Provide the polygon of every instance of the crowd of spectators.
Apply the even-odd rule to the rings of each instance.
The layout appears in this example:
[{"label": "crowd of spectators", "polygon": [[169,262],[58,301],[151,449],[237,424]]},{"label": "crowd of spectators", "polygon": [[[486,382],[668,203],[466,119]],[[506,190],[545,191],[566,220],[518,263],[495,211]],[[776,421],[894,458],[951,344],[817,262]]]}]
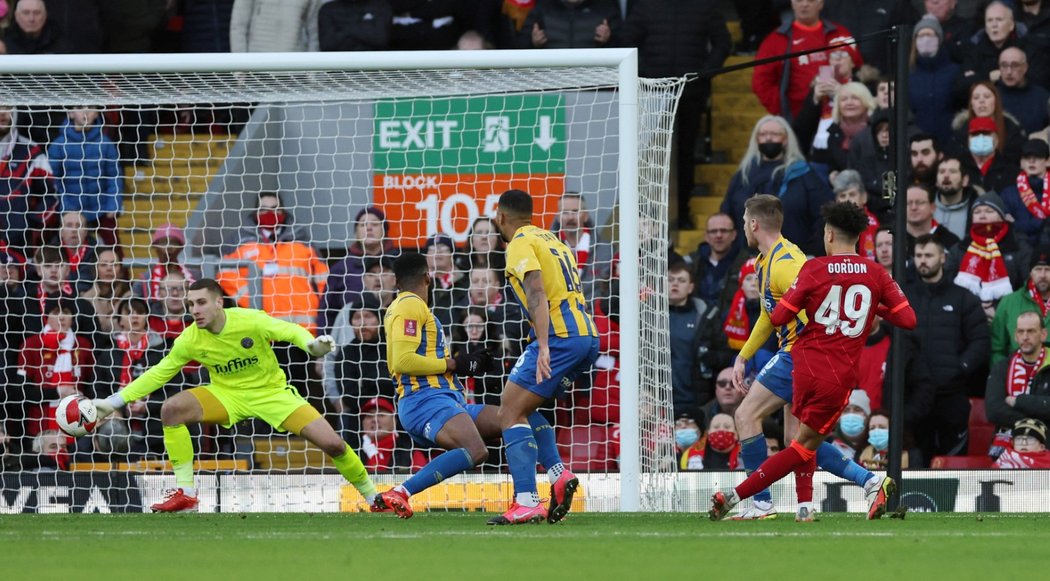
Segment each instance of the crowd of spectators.
[{"label": "crowd of spectators", "polygon": [[[858,385],[831,439],[867,467],[885,466],[890,421],[905,424],[908,467],[924,467],[936,456],[968,454],[971,398],[983,398],[999,435],[986,445],[988,455],[1039,453],[1050,411],[1046,327],[1050,322],[1050,204],[1047,167],[1050,162],[1050,3],[1037,0],[981,2],[973,22],[956,15],[956,0],[924,0],[921,10],[900,12],[898,2],[873,1],[854,11],[847,1],[825,0],[737,2],[746,38],[735,49],[764,57],[840,44],[837,48],[759,66],[751,86],[768,114],[755,124],[719,211],[707,218],[704,242],[692,254],[672,257],[667,282],[671,335],[671,386],[677,465],[683,470],[736,468],[740,394],[729,384],[730,364],[758,318],[762,291],[742,231],[743,201],[758,192],[778,195],[785,208],[784,235],[812,255],[822,254],[820,206],[833,199],[852,201],[866,210],[870,223],[859,250],[889,270],[896,260],[905,262],[904,288],[920,319],[907,341],[904,416],[890,418],[891,334],[881,321],[866,346]],[[75,442],[54,432],[53,407],[64,394],[105,395],[125,385],[162,357],[187,322],[185,287],[202,274],[180,261],[187,238],[177,225],[160,225],[151,238],[155,261],[133,280],[126,272],[116,218],[122,211],[121,165],[132,162],[123,146],[121,113],[80,103],[61,113],[0,107],[0,160],[11,179],[0,180],[0,299],[3,303],[4,467],[16,450],[50,457],[43,465],[67,466],[71,458],[158,457],[163,453],[157,409],[166,391],[135,403],[102,435]],[[733,48],[717,1],[702,0],[683,8],[667,0],[629,1],[626,18],[617,1],[607,0],[173,0],[103,1],[18,0],[2,18],[4,51],[11,54],[182,51],[187,52],[639,47],[643,76],[679,75],[720,66]],[[424,252],[435,281],[431,304],[455,351],[486,347],[503,363],[502,372],[466,381],[468,401],[497,404],[504,377],[527,341],[527,325],[504,280],[503,243],[488,217],[477,218],[464,245],[441,233],[412,248],[399,248],[381,207],[360,208],[345,255],[329,261],[295,223],[281,194],[259,191],[236,237],[225,242],[221,255],[238,266],[219,272],[231,305],[250,305],[252,268],[263,274],[261,305],[269,314],[337,338],[337,351],[315,363],[292,347],[277,350],[292,384],[338,425],[373,470],[412,470],[426,455],[399,433],[392,412],[397,393],[386,368],[382,317],[395,292],[390,265],[403,250]],[[586,204],[593,194],[565,192],[552,228],[576,255],[583,286],[601,333],[602,352],[593,374],[578,381],[551,413],[559,427],[559,443],[574,451],[577,437],[610,441],[576,459],[589,466],[615,467],[619,418],[619,312],[614,241],[600,235]],[[893,211],[881,192],[891,141],[889,64],[878,41],[850,44],[855,36],[903,22],[915,23],[909,66],[910,164],[899,180],[906,207],[906,232],[893,232]],[[698,120],[710,94],[709,84],[689,83],[676,126],[674,188],[680,226],[687,228]],[[192,365],[169,384],[168,391],[207,382],[206,371]],[[784,445],[783,416],[762,425],[772,452]],[[777,349],[771,341],[750,364],[750,378]],[[908,239],[906,256],[892,256],[894,235]]]}]

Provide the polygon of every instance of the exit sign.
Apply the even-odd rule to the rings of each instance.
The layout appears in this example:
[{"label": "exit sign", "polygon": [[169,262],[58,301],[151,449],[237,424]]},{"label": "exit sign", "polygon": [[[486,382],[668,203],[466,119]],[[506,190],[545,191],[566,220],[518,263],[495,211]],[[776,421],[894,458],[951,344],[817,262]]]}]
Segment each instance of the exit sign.
[{"label": "exit sign", "polygon": [[565,174],[566,138],[563,96],[555,94],[459,98],[416,99],[377,102],[375,106],[374,169],[377,174],[406,173],[435,174],[519,174],[538,175]]}]

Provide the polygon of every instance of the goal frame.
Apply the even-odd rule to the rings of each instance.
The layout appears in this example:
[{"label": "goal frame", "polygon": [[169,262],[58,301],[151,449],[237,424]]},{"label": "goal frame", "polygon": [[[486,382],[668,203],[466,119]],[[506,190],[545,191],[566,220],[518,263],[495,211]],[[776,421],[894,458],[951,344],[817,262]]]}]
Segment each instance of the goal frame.
[{"label": "goal frame", "polygon": [[[472,68],[493,70],[532,67],[616,67],[618,76],[618,123],[619,253],[622,258],[640,256],[639,148],[639,87],[637,50],[633,48],[606,49],[478,51],[367,52],[343,53],[224,53],[192,55],[188,54],[42,55],[9,55],[0,60],[0,75],[125,74],[172,73],[231,73],[251,71],[282,72],[295,71],[356,70],[363,71]],[[620,511],[633,512],[641,509],[641,426],[639,417],[640,351],[640,309],[638,300],[620,301],[620,432]],[[620,296],[640,297],[639,260],[620,259]]]}]

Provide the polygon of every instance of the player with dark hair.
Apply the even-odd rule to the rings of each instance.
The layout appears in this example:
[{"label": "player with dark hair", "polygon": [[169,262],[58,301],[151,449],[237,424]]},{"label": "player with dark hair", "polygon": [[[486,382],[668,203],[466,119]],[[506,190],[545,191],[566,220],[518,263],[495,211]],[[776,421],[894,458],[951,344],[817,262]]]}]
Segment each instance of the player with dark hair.
[{"label": "player with dark hair", "polygon": [[[410,518],[413,514],[409,501],[410,496],[484,462],[488,456],[485,440],[500,437],[498,407],[466,403],[462,384],[456,376],[481,376],[490,370],[492,359],[488,350],[465,353],[450,358],[441,323],[434,317],[428,302],[432,281],[425,255],[412,253],[398,257],[393,266],[399,293],[388,309],[383,323],[388,341],[388,366],[394,377],[399,396],[397,412],[402,425],[414,440],[425,446],[442,448],[448,451],[436,457],[404,483],[376,497],[372,508],[376,513],[391,509],[401,518]],[[539,462],[546,467],[561,466],[553,428],[538,411],[529,415],[529,425],[539,446]]]},{"label": "player with dark hair", "polygon": [[[748,245],[760,251],[755,265],[761,294],[760,317],[739,354],[733,368],[733,381],[738,390],[746,394],[735,414],[741,445],[740,458],[749,474],[754,472],[768,457],[761,421],[779,409],[790,405],[794,398],[792,377],[794,346],[810,315],[809,311],[802,312],[775,326],[769,318],[782,296],[796,279],[806,260],[801,250],[782,235],[783,210],[779,199],[771,195],[757,195],[745,201],[744,232]],[[818,464],[827,471],[863,487],[870,502],[874,499],[880,478],[844,455],[832,444],[828,443],[820,448]],[[749,388],[744,382],[744,373],[747,362],[768,339],[775,329],[778,339],[778,352],[761,370]],[[736,520],[758,520],[777,517],[769,490],[763,488],[755,495],[752,505],[732,518]],[[796,521],[812,521],[812,471],[796,473],[796,489],[799,505]],[[785,439],[792,437],[798,428],[789,410],[785,410]]]},{"label": "player with dark hair", "polygon": [[550,524],[559,521],[567,514],[579,480],[562,465],[547,466],[552,485],[549,509],[542,508],[537,492],[535,472],[538,457],[537,442],[527,420],[544,402],[561,394],[581,373],[588,372],[600,352],[597,329],[586,307],[575,258],[571,250],[552,233],[533,225],[533,200],[529,194],[520,190],[509,190],[500,195],[495,222],[502,236],[508,243],[506,251],[507,275],[516,299],[528,315],[531,325],[530,342],[512,369],[501,396],[499,421],[514,487],[515,499],[509,510],[488,522],[497,525],[517,524],[547,520]]},{"label": "player with dark hair", "polygon": [[193,445],[187,424],[204,423],[231,426],[247,418],[259,418],[278,430],[291,432],[308,440],[329,455],[338,471],[372,504],[377,492],[357,454],[347,446],[323,417],[290,385],[275,356],[271,342],[282,341],[294,344],[314,357],[321,357],[332,350],[335,341],[329,336],[314,337],[303,327],[271,317],[262,311],[239,308],[223,309],[223,290],[215,279],[202,279],[190,284],[187,298],[194,321],[175,340],[169,353],[156,365],[109,398],[93,400],[100,420],[132,401],[139,400],[161,387],[191,361],[197,361],[208,370],[212,383],[180,392],[164,401],[161,410],[164,444],[176,478],[177,488],[170,491],[163,502],[152,505],[153,512],[181,512],[195,509],[198,505],[193,472]]},{"label": "player with dark hair", "polygon": [[[860,208],[849,202],[827,204],[821,211],[825,219],[824,243],[827,256],[812,259],[805,263],[791,287],[780,299],[769,319],[771,324],[779,326],[796,319],[803,310],[810,314],[810,320],[801,333],[793,351],[794,361],[793,412],[799,420],[799,429],[790,446],[765,461],[732,491],[714,493],[709,514],[712,520],[721,520],[741,500],[752,496],[793,471],[812,474],[816,467],[817,453],[847,404],[852,388],[856,385],[860,355],[876,315],[895,325],[909,329],[916,326],[916,315],[900,288],[880,265],[855,253],[857,241],[867,226],[866,216]],[[880,518],[885,511],[886,500],[896,486],[889,477],[882,480],[867,515],[869,519]]]}]

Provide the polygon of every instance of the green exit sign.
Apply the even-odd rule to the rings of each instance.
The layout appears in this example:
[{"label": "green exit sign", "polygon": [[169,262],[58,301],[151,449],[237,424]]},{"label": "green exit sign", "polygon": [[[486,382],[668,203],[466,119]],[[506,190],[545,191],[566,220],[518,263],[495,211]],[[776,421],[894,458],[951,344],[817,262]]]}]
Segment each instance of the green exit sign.
[{"label": "green exit sign", "polygon": [[445,98],[380,101],[375,106],[374,168],[377,173],[531,174],[565,174],[566,140],[563,96],[556,94]]}]

